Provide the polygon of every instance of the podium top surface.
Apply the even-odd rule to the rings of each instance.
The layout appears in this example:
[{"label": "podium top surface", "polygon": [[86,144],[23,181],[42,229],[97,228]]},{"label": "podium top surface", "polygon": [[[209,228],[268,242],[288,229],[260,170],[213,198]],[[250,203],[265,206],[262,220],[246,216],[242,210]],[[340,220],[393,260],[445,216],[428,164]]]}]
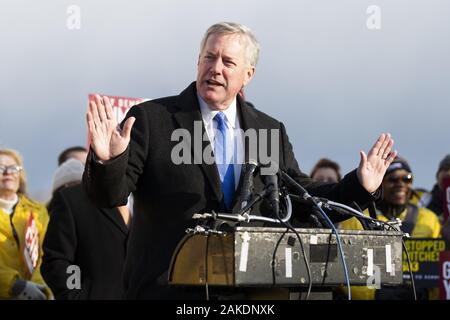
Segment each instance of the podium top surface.
[{"label": "podium top surface", "polygon": [[[349,235],[357,235],[364,236],[362,235],[375,236],[387,236],[402,237],[403,233],[399,231],[392,231],[370,230],[348,230],[338,229],[338,234]],[[236,227],[234,232],[242,233],[240,232],[257,233],[284,233],[287,228],[285,227]],[[300,234],[329,234],[333,233],[332,229],[305,228],[294,228]],[[292,230],[287,231],[292,233]]]}]

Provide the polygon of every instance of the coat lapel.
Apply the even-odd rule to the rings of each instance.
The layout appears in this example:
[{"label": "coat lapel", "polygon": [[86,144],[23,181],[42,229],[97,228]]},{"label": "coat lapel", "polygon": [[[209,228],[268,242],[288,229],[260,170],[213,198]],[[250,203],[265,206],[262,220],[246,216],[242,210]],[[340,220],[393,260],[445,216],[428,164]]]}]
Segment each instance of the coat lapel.
[{"label": "coat lapel", "polygon": [[[200,109],[195,89],[195,82],[180,94],[178,103],[179,111],[174,113],[174,117],[179,126],[189,131],[191,139],[191,150],[193,158],[199,165],[203,171],[214,193],[219,201],[223,202],[223,198],[219,174],[215,163],[211,164],[207,164],[203,159],[203,150],[210,146],[210,142],[205,133],[206,132],[202,118]],[[195,145],[195,141],[199,144],[201,140],[201,148]],[[201,138],[204,136],[206,137],[205,141]]]},{"label": "coat lapel", "polygon": [[[205,134],[206,131],[203,122],[195,88],[195,82],[194,82],[179,95],[179,100],[178,105],[179,111],[174,114],[174,118],[180,127],[189,131],[191,138],[191,151],[194,159],[196,159],[202,169],[219,201],[224,206],[219,173],[215,164],[206,164],[203,160],[203,151],[210,143]],[[240,118],[240,122],[242,130],[255,129],[258,135],[259,129],[264,129],[252,107],[246,104],[244,100],[238,95],[237,100],[238,114]],[[240,191],[244,170],[242,170],[240,180],[235,195],[232,206],[234,211],[239,210],[240,198]],[[194,141],[196,139],[202,140],[202,148],[196,148]],[[245,147],[245,162],[249,161],[249,153],[248,146]],[[201,137],[195,136],[196,131],[198,132],[201,126]],[[195,122],[197,122],[197,131],[195,128]],[[205,141],[201,138],[205,135]]]},{"label": "coat lapel", "polygon": [[[265,128],[258,120],[257,114],[254,110],[254,108],[250,106],[238,95],[237,100],[241,117],[241,127],[244,131],[250,129],[255,129],[258,133],[260,129],[265,129]],[[246,148],[245,153],[245,160],[248,161],[248,148]]]},{"label": "coat lapel", "polygon": [[[254,112],[253,107],[249,106],[238,94],[237,98],[238,114],[240,118],[240,122],[241,128],[244,132],[249,129],[256,130],[258,139],[259,140],[258,134],[260,129],[265,129],[262,125],[258,120],[257,114]],[[245,165],[243,165],[242,168],[238,186],[236,190],[235,195],[232,206],[234,212],[238,212],[241,208],[241,189],[245,172]],[[244,158],[246,163],[248,162],[250,157],[249,150],[248,141],[244,142],[245,151],[244,149],[245,154]],[[251,159],[255,160],[259,162],[259,159]]]},{"label": "coat lapel", "polygon": [[122,232],[126,235],[129,233],[128,229],[118,209],[116,208],[108,209],[104,208],[100,208],[100,211]]}]

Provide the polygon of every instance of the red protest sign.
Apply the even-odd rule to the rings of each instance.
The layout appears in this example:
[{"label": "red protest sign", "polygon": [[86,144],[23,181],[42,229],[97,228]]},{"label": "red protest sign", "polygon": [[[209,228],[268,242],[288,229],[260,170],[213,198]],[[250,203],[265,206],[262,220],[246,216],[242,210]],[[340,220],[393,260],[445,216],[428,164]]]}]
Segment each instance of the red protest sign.
[{"label": "red protest sign", "polygon": [[440,299],[443,300],[450,300],[450,251],[445,251],[440,253],[440,261],[439,265],[440,271]]},{"label": "red protest sign", "polygon": [[[121,122],[124,118],[126,114],[131,107],[144,101],[145,101],[149,99],[137,98],[125,97],[119,96],[103,95],[99,95],[103,97],[105,96],[109,98],[114,113],[116,117],[118,122]],[[88,97],[89,102],[94,101],[95,101],[95,94],[89,94]]]},{"label": "red protest sign", "polygon": [[[108,97],[113,110],[114,115],[115,115],[118,122],[119,123],[124,119],[127,113],[133,106],[148,100],[150,99],[139,98],[125,97],[120,96],[104,95],[99,95],[102,97]],[[95,101],[95,94],[88,94],[88,102]],[[89,145],[90,143],[88,134],[88,141],[87,145],[89,150]]]},{"label": "red protest sign", "polygon": [[26,225],[24,235],[24,251],[23,251],[25,263],[30,276],[31,277],[38,263],[39,255],[39,234],[32,212],[30,212],[29,218]]}]

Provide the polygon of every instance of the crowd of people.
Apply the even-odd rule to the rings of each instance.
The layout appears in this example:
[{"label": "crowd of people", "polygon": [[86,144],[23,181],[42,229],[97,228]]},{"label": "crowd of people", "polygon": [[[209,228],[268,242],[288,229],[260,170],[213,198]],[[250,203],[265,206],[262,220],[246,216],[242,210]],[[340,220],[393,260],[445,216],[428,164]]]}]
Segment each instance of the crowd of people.
[{"label": "crowd of people", "polygon": [[[99,208],[93,204],[84,191],[81,184],[87,153],[86,148],[77,146],[64,150],[58,158],[58,166],[53,177],[51,200],[45,206],[28,198],[26,176],[21,155],[16,150],[0,149],[0,172],[2,176],[0,183],[0,234],[1,238],[0,299],[121,299],[124,293],[122,282],[129,228],[132,218],[131,197],[128,205],[112,208]],[[414,238],[444,238],[450,246],[450,233],[449,220],[444,221],[444,179],[450,178],[450,154],[440,161],[436,175],[436,183],[430,191],[413,189],[414,176],[410,165],[404,158],[396,157],[387,170],[383,180],[383,196],[376,204],[377,219],[384,221],[398,218],[404,223],[402,231],[408,233]],[[377,290],[365,287],[352,287],[352,298],[357,299],[411,299],[411,290],[407,288],[385,289]],[[341,178],[340,166],[334,161],[324,158],[318,161],[310,173],[311,179],[331,183],[338,182]],[[32,249],[27,244],[26,234],[29,226],[35,226],[39,254],[36,261],[30,263]],[[353,230],[364,230],[359,220],[352,218],[336,224],[342,229]],[[419,290],[420,299],[437,299],[436,290]],[[71,286],[69,281],[73,274],[68,271],[70,266],[76,266],[83,271]]]},{"label": "crowd of people", "polygon": [[[377,218],[384,220],[400,219],[403,223],[405,229],[408,224],[406,231],[410,236],[421,238],[435,238],[442,237],[446,242],[450,244],[450,221],[445,215],[445,186],[444,181],[450,178],[450,155],[447,155],[439,162],[436,174],[436,182],[429,191],[424,189],[415,189],[413,185],[414,177],[413,172],[407,160],[401,157],[397,156],[386,171],[382,184],[383,188],[383,197],[376,203],[377,209]],[[338,182],[341,176],[340,167],[337,163],[329,159],[323,158],[316,163],[310,175],[313,180],[328,182]],[[353,218],[341,223],[340,226],[345,229],[361,230],[363,228],[357,218]]]},{"label": "crowd of people", "polygon": [[[383,190],[383,196],[376,204],[376,218],[382,221],[392,221],[398,218],[401,222],[401,230],[414,238],[443,238],[446,242],[446,246],[450,248],[450,221],[444,214],[445,199],[444,180],[450,177],[450,155],[446,155],[439,163],[436,175],[436,182],[431,191],[414,189],[413,185],[414,177],[413,172],[407,160],[401,157],[396,157],[387,170],[382,182]],[[379,289],[364,287],[351,287],[352,298],[363,300],[405,300],[413,298],[410,284],[395,288],[383,288]],[[337,182],[340,176],[340,168],[338,164],[331,160],[325,158],[319,160],[311,172],[311,178],[319,180]],[[364,230],[365,228],[358,219],[354,217],[338,224],[341,229],[352,230]],[[417,290],[419,299],[438,299],[438,288]],[[368,209],[365,214],[369,215]]]},{"label": "crowd of people", "polygon": [[[126,244],[132,211],[127,205],[113,209],[95,207],[82,190],[81,183],[87,153],[84,147],[76,146],[65,150],[58,156],[58,166],[54,174],[52,184],[52,197],[46,205],[33,201],[27,194],[25,169],[20,155],[16,150],[0,149],[0,235],[1,239],[0,254],[0,299],[36,300],[55,299],[121,299],[123,292],[121,280],[125,258]],[[76,266],[78,273],[70,274],[70,266]],[[72,283],[68,282],[73,275]]]},{"label": "crowd of people", "polygon": [[[254,76],[259,56],[260,46],[251,29],[238,23],[221,22],[210,26],[202,39],[197,64],[197,79],[178,95],[152,100],[131,108],[122,123],[118,123],[108,98],[97,96],[90,102],[87,114],[90,148],[89,152],[81,147],[70,148],[61,153],[54,177],[52,198],[46,207],[27,197],[25,172],[20,155],[12,150],[0,150],[0,299],[204,299],[205,289],[169,285],[168,271],[172,255],[188,228],[194,228],[197,222],[192,219],[192,213],[219,212],[237,213],[250,199],[245,176],[252,176],[252,193],[269,195],[249,208],[250,214],[268,217],[279,211],[276,173],[281,171],[314,196],[322,197],[348,205],[355,204],[363,210],[376,202],[378,219],[404,219],[407,232],[415,236],[439,237],[448,227],[448,222],[439,221],[435,214],[443,216],[443,182],[450,174],[450,156],[445,157],[439,165],[436,186],[430,194],[412,189],[412,170],[404,159],[398,158],[391,135],[386,133],[381,134],[368,152],[361,151],[358,167],[342,177],[337,164],[326,159],[318,162],[310,176],[300,170],[283,123],[258,110],[239,94]],[[300,227],[311,215],[293,205],[294,218],[293,227]],[[341,228],[360,228],[341,216],[331,216],[332,223],[341,223]],[[174,133],[201,139],[192,143],[177,144],[173,139]],[[247,166],[256,154],[258,163],[270,160],[256,172],[250,172]],[[252,133],[256,139],[254,145],[245,145]],[[174,150],[182,150],[180,157],[174,162]],[[382,292],[371,297],[383,297]],[[243,290],[241,298],[248,298]]]}]

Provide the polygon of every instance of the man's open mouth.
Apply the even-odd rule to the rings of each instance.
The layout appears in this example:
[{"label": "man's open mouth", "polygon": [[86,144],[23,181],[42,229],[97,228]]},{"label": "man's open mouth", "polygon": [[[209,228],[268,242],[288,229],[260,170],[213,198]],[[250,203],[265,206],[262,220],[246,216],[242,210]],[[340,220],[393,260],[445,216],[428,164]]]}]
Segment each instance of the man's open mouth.
[{"label": "man's open mouth", "polygon": [[224,86],[223,84],[214,80],[210,79],[211,80],[206,80],[206,82],[208,85],[219,86]]}]

